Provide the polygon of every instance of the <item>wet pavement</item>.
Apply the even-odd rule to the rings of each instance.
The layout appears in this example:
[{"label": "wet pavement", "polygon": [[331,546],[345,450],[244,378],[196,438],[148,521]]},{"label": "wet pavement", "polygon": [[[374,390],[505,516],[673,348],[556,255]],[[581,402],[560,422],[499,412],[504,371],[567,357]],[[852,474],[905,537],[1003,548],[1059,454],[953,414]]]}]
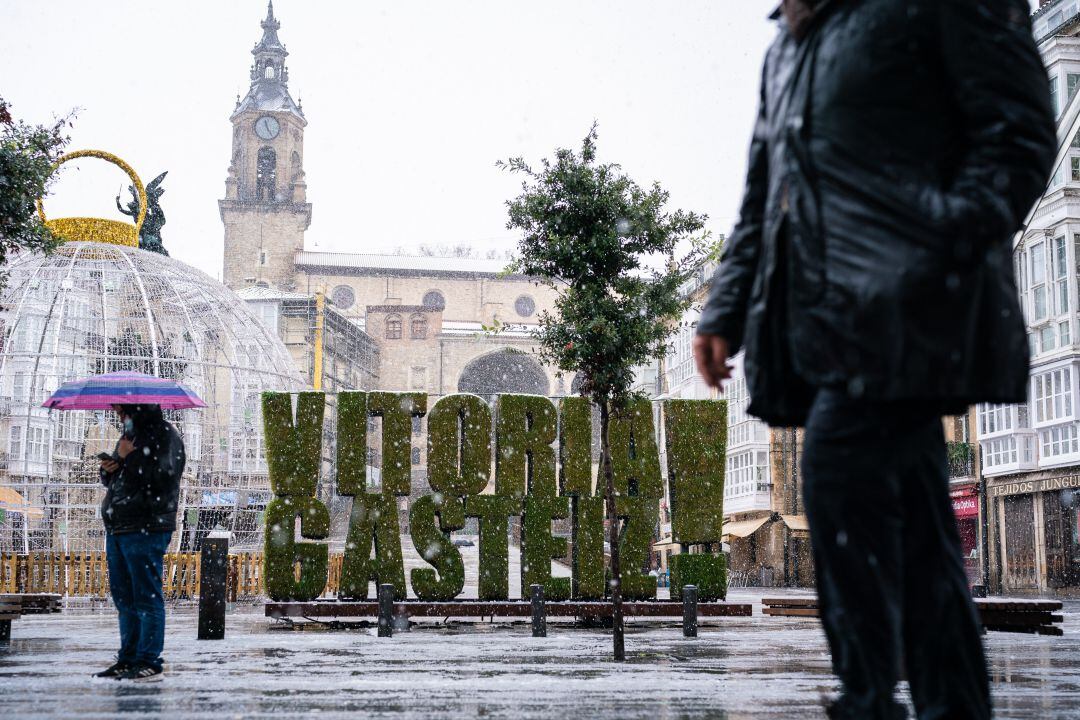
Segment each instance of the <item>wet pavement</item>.
[{"label": "wet pavement", "polygon": [[[377,638],[374,628],[331,630],[317,626],[291,630],[272,627],[259,606],[235,607],[228,617],[225,641],[197,641],[194,608],[170,608],[166,646],[167,673],[163,682],[139,685],[88,678],[111,662],[117,639],[114,618],[108,610],[24,618],[13,623],[11,644],[0,649],[0,715],[13,718],[210,717],[219,718],[358,717],[381,718],[650,718],[822,718],[821,696],[836,691],[820,626],[814,619],[764,617],[757,604],[752,618],[723,618],[702,626],[698,639],[683,639],[680,625],[633,622],[627,632],[628,661],[619,665],[610,660],[611,638],[603,629],[578,629],[549,621],[547,638],[534,639],[524,623],[425,623],[387,639]],[[1080,718],[1080,602],[1067,603],[1063,638],[993,633],[986,636],[998,718]],[[760,590],[732,592],[732,602],[753,602],[762,596]]]}]

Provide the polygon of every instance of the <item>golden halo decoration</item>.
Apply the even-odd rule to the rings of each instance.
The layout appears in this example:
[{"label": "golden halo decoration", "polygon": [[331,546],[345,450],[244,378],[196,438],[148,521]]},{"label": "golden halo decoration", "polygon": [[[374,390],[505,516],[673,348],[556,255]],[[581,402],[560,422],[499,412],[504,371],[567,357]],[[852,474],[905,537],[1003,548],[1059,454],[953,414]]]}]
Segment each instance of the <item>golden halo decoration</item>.
[{"label": "golden halo decoration", "polygon": [[37,211],[44,225],[55,235],[65,241],[82,242],[95,242],[138,247],[139,243],[139,234],[147,213],[148,201],[144,185],[138,175],[130,165],[116,155],[103,151],[90,149],[70,152],[60,157],[54,167],[54,171],[65,162],[79,158],[90,157],[105,160],[116,165],[126,172],[132,181],[137,193],[140,205],[135,224],[106,218],[78,217],[46,219],[41,197],[37,201]]}]

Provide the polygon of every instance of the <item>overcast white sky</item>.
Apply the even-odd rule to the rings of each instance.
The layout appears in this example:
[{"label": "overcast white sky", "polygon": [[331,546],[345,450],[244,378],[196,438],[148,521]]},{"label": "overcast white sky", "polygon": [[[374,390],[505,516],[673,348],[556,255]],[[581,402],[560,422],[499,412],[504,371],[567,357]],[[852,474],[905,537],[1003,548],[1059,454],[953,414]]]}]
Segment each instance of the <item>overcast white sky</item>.
[{"label": "overcast white sky", "polygon": [[[494,168],[495,160],[521,154],[534,161],[559,146],[577,145],[594,119],[599,122],[601,159],[619,162],[641,184],[658,180],[672,193],[672,205],[709,214],[713,233],[728,232],[740,199],[750,125],[755,112],[761,58],[775,31],[766,18],[774,0],[546,0],[375,1],[275,0],[281,38],[289,50],[290,90],[303,104],[309,123],[305,138],[305,166],[314,219],[305,240],[309,249],[369,252],[428,243],[469,243],[480,249],[512,249],[515,239],[505,228],[505,200],[516,194],[520,181]],[[71,147],[110,149],[131,162],[146,182],[167,168],[164,239],[172,255],[220,277],[223,234],[216,203],[223,196],[230,141],[229,113],[248,86],[248,70],[266,8],[263,0],[192,0],[166,3],[129,0],[0,0],[0,92],[13,104],[16,116],[39,123],[77,107]],[[51,216],[87,214],[119,217],[112,200],[125,181],[120,171],[90,159],[61,177],[46,207]]]}]

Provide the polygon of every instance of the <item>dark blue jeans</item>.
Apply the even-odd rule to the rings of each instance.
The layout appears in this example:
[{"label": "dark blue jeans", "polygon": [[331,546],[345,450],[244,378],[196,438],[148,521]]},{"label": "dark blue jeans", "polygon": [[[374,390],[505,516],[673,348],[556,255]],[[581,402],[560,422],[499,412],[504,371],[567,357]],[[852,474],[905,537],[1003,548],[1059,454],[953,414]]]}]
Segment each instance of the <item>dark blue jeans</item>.
[{"label": "dark blue jeans", "polygon": [[832,389],[818,391],[806,424],[803,461],[804,489],[823,622],[835,670],[844,685],[840,717],[879,720],[906,717],[892,697],[903,663],[919,719],[989,720],[991,713],[989,686],[977,614],[970,596],[962,559],[958,532],[948,493],[947,460],[941,418],[927,403],[858,401]]},{"label": "dark blue jeans", "polygon": [[106,549],[111,594],[119,616],[120,647],[118,661],[130,664],[145,664],[160,669],[162,665],[161,655],[164,643],[165,613],[162,585],[163,558],[171,538],[172,532],[147,533],[135,532],[107,536]]}]

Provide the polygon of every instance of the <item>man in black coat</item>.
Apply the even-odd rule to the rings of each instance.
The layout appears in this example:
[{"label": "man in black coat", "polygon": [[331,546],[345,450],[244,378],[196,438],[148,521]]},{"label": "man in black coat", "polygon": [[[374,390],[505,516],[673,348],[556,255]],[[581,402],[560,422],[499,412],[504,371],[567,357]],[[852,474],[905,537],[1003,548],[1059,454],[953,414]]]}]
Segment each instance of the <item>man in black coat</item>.
[{"label": "man in black coat", "polygon": [[106,548],[111,594],[118,612],[121,644],[116,663],[96,677],[138,681],[160,679],[163,666],[161,655],[164,642],[165,614],[162,584],[163,558],[175,529],[180,482],[186,459],[182,439],[174,426],[164,420],[160,406],[155,405],[118,405],[115,409],[123,426],[123,433],[112,456],[101,461],[101,478],[108,490],[100,508],[107,533]]},{"label": "man in black coat", "polygon": [[961,413],[973,402],[1023,403],[1028,381],[1028,344],[1014,281],[1011,239],[1046,183],[1057,147],[1046,74],[1034,44],[1026,0],[785,0],[775,14],[782,27],[764,63],[760,110],[751,144],[747,185],[738,223],[728,242],[697,329],[695,352],[700,372],[713,387],[729,376],[728,358],[744,348],[751,413],[774,425],[805,426],[804,487],[823,621],[843,694],[830,710],[832,717],[875,718],[904,717],[893,696],[902,653],[920,718],[990,718],[990,698],[977,618],[969,593],[949,498],[941,415]]}]

